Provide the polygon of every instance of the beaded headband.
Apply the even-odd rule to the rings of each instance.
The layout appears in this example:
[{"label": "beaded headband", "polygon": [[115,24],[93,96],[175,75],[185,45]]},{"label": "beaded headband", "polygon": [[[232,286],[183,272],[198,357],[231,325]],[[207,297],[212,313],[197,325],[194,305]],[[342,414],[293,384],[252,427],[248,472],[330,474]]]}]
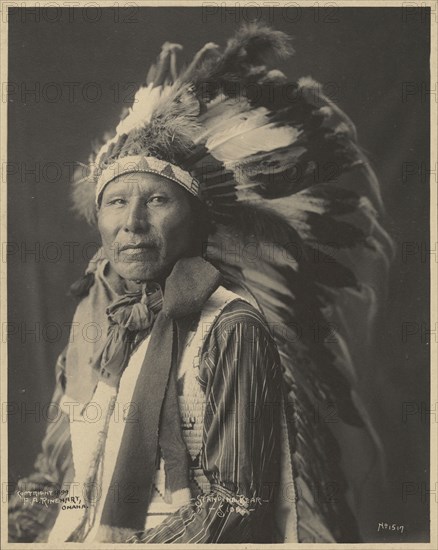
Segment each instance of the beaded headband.
[{"label": "beaded headband", "polygon": [[123,174],[136,173],[150,173],[159,175],[180,185],[193,195],[199,198],[200,190],[199,181],[181,168],[169,162],[158,159],[154,157],[137,156],[127,156],[119,159],[108,167],[103,170],[100,176],[96,187],[95,200],[96,206],[99,207],[102,194],[106,186],[112,181]]}]

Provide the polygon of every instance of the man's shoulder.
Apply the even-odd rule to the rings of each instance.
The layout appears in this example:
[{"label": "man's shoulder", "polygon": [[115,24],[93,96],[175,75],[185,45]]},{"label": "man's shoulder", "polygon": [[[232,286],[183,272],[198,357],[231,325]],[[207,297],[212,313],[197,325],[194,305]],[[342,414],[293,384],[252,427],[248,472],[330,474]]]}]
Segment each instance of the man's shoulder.
[{"label": "man's shoulder", "polygon": [[268,322],[262,312],[246,300],[237,295],[236,297],[225,305],[215,320],[211,327],[211,336],[213,340],[222,339],[224,335],[231,336],[237,332],[242,333],[255,332],[271,340],[271,333]]},{"label": "man's shoulder", "polygon": [[200,355],[200,368],[198,380],[204,388],[208,388],[208,380],[212,378],[220,365],[226,364],[226,371],[230,374],[235,368],[243,376],[254,376],[256,371],[268,372],[277,372],[277,368],[280,363],[277,347],[268,323],[262,312],[253,305],[244,299],[237,297],[225,305],[210,327],[203,343]]},{"label": "man's shoulder", "polygon": [[233,321],[240,322],[259,322],[266,325],[266,320],[262,312],[245,299],[237,295],[234,299],[226,304],[218,317],[218,322],[222,322],[226,320],[229,322]]}]

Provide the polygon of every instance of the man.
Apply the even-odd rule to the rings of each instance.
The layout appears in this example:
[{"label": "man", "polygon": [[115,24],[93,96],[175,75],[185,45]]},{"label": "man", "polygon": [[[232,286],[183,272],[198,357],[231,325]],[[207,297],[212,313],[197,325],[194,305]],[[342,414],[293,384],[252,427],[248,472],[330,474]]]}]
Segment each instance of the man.
[{"label": "man", "polygon": [[[123,174],[104,187],[98,214],[98,224],[106,257],[111,258],[103,275],[117,290],[124,284],[133,294],[138,290],[151,301],[147,288],[157,282],[158,292],[164,291],[163,308],[171,313],[179,327],[178,337],[183,338],[184,323],[196,321],[202,306],[205,320],[205,305],[218,310],[211,312],[219,318],[204,347],[204,359],[200,362],[195,380],[192,373],[193,354],[184,360],[184,341],[178,341],[178,350],[170,350],[177,356],[183,354],[176,371],[181,394],[179,398],[188,437],[189,457],[179,452],[184,469],[179,478],[172,471],[163,448],[167,443],[174,452],[175,441],[160,443],[167,479],[175,477],[176,488],[164,486],[161,472],[153,485],[153,496],[146,519],[146,526],[161,523],[144,538],[149,541],[212,541],[217,531],[222,531],[221,540],[272,540],[272,510],[266,490],[278,481],[279,455],[278,412],[259,409],[258,403],[280,403],[281,375],[275,346],[259,313],[251,306],[219,286],[218,272],[192,253],[196,228],[188,193],[177,184],[153,173]],[[101,506],[108,490],[112,491],[111,478],[123,493],[125,483],[134,500],[141,495],[141,483],[137,468],[146,468],[147,454],[123,458],[118,450],[119,461],[126,460],[126,464],[117,466],[118,475],[110,475],[116,467],[111,462],[117,453],[107,452],[126,438],[126,446],[140,446],[138,439],[146,428],[142,421],[157,413],[148,402],[153,394],[164,390],[149,379],[154,375],[146,370],[142,389],[142,362],[144,354],[151,354],[157,367],[165,353],[162,331],[154,352],[146,351],[153,343],[144,339],[121,375],[117,403],[122,410],[128,402],[145,408],[127,419],[134,431],[131,435],[120,435],[113,415],[108,431],[103,472]],[[128,527],[139,505],[124,502],[124,494],[116,502],[104,501],[117,508],[110,513],[118,515],[124,505],[127,516],[109,530],[104,519],[97,540],[128,540]],[[83,459],[81,445],[87,435],[90,444],[90,430],[96,434],[96,426],[81,422],[79,428],[77,458],[73,439],[73,461],[78,471],[77,462]],[[73,512],[69,510],[59,516],[53,532],[65,532]],[[190,498],[210,483],[212,487],[195,506],[189,504]],[[72,401],[67,372],[64,401]],[[200,384],[205,390],[205,404],[198,391],[193,384]],[[99,384],[91,401],[101,403],[99,396]],[[146,498],[139,514],[144,522]],[[160,369],[170,368],[163,359]],[[191,464],[191,480],[187,470],[189,460]],[[126,481],[120,479],[120,473],[129,477]],[[157,469],[154,456],[150,466]],[[198,403],[189,401],[198,394]],[[107,385],[105,375],[99,382]],[[83,380],[80,395],[84,396]],[[166,514],[171,516],[161,524]]]},{"label": "man", "polygon": [[[360,292],[357,275],[362,261],[371,262],[371,239],[377,243],[372,262],[386,255],[386,242],[368,198],[380,204],[372,172],[356,144],[354,128],[347,117],[317,92],[314,81],[288,82],[281,72],[266,68],[266,59],[290,55],[289,39],[282,33],[250,24],[231,39],[222,54],[214,44],[207,44],[183,73],[176,75],[176,44],[167,44],[112,138],[97,151],[84,178],[77,178],[74,197],[77,209],[99,227],[103,253],[91,262],[83,279],[73,289],[81,297],[73,321],[79,326],[92,322],[102,326],[106,338],[98,344],[79,339],[69,344],[57,367],[57,385],[54,400],[62,411],[58,422],[49,427],[35,473],[18,485],[33,483],[37,490],[68,486],[68,494],[53,507],[23,506],[16,494],[11,501],[10,540],[47,540],[51,542],[233,542],[237,543],[358,541],[354,518],[341,491],[334,500],[327,497],[329,488],[345,484],[334,437],[326,427],[309,422],[315,404],[335,402],[342,421],[360,427],[363,421],[352,400],[343,370],[346,348],[343,343],[329,349],[301,329],[321,324],[337,290]],[[345,184],[315,183],[315,167],[327,159],[335,159],[342,172],[354,171],[355,190]],[[319,243],[327,244],[335,237],[339,255],[324,272],[309,260]],[[100,413],[90,420],[92,406]],[[301,178],[293,177],[298,165]]]}]

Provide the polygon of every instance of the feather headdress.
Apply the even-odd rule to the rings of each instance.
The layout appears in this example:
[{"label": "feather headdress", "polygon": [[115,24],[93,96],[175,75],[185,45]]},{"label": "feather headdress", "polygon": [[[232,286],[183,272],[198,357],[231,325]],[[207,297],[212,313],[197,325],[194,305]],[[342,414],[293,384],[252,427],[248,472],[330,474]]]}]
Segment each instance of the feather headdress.
[{"label": "feather headdress", "polygon": [[[373,433],[372,426],[355,390],[356,373],[350,351],[353,325],[368,330],[392,252],[392,242],[378,221],[383,207],[376,176],[359,146],[353,122],[322,92],[320,84],[307,77],[291,83],[275,66],[276,61],[285,59],[293,52],[286,34],[253,23],[242,28],[222,51],[212,42],[202,48],[183,72],[177,73],[176,56],[181,45],[166,43],[158,59],[115,132],[91,157],[85,178],[79,169],[74,188],[75,208],[92,223],[96,217],[96,207],[106,179],[101,175],[124,159],[136,158],[157,159],[152,170],[187,187],[195,180],[196,191],[213,225],[203,255],[222,272],[229,284],[246,290],[263,312],[279,349],[286,387],[293,407],[292,424],[295,431],[293,455],[297,500],[299,540],[318,540],[318,524],[327,526],[338,542],[357,540],[353,518],[344,497],[345,481],[340,465],[340,449],[328,423],[314,421],[317,407],[334,406],[339,420],[349,425],[367,427]],[[336,483],[336,498],[329,498]]]}]

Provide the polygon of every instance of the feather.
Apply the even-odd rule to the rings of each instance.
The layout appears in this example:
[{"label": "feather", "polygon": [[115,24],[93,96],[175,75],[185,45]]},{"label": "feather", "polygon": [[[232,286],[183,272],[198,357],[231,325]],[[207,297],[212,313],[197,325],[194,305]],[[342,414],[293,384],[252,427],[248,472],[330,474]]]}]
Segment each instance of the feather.
[{"label": "feather", "polygon": [[298,86],[305,99],[311,104],[319,108],[324,108],[324,114],[330,113],[330,116],[325,118],[326,122],[329,123],[330,127],[337,126],[341,123],[343,124],[342,128],[346,131],[351,139],[356,142],[357,140],[357,134],[355,126],[351,119],[332,101],[322,92],[322,86],[311,78],[309,77],[303,77],[298,80]]},{"label": "feather", "polygon": [[203,73],[206,72],[206,67],[210,66],[220,58],[219,46],[215,43],[209,42],[202,47],[195,55],[189,66],[183,71],[179,78],[181,82],[199,82],[202,78]]},{"label": "feather", "polygon": [[193,149],[193,140],[200,127],[197,118],[200,106],[189,85],[181,87],[177,86],[168,87],[166,93],[158,96],[152,107],[148,124],[139,126],[132,130],[129,138],[121,149],[119,156],[135,155],[142,154],[154,156],[176,163]]},{"label": "feather", "polygon": [[275,31],[268,27],[260,23],[249,23],[242,26],[232,39],[229,40],[225,52],[224,57],[227,62],[230,63],[238,59],[239,63],[246,63],[252,65],[257,65],[268,64],[277,59],[285,59],[294,53],[290,43],[292,38],[280,31]]},{"label": "feather", "polygon": [[[255,178],[259,175],[268,174],[275,174],[281,172],[286,172],[297,165],[298,160],[307,150],[305,146],[299,141],[295,144],[273,150],[260,152],[249,156],[241,162],[240,167],[243,172]],[[291,175],[291,171],[289,171],[289,178]]]},{"label": "feather", "polygon": [[275,31],[259,23],[251,23],[243,26],[228,43],[223,55],[216,55],[206,59],[190,74],[191,81],[193,82],[198,95],[207,104],[216,98],[219,94],[224,93],[230,97],[241,96],[245,86],[249,83],[267,76],[266,65],[277,60],[287,59],[293,52],[289,37],[283,32]]},{"label": "feather", "polygon": [[[228,109],[231,111],[225,116],[224,110],[216,110],[215,116],[211,117],[204,116],[203,125],[205,129],[195,140],[195,144],[204,143],[209,136],[214,136],[213,144],[222,143],[234,136],[265,125],[269,122],[267,115],[268,111],[263,108],[248,110],[248,102],[239,103]],[[222,102],[225,109],[227,102]],[[208,146],[208,142],[206,146],[210,149],[212,145]],[[231,137],[229,134],[230,130],[232,133]]]},{"label": "feather", "polygon": [[232,127],[230,130],[230,135],[226,141],[220,139],[207,139],[206,146],[214,156],[223,162],[226,167],[228,163],[233,164],[245,158],[249,155],[257,153],[261,151],[267,151],[291,145],[296,141],[299,135],[299,131],[293,128],[287,127],[279,127],[274,124],[269,124],[253,129],[249,127],[235,133],[234,135]]},{"label": "feather", "polygon": [[[94,179],[84,176],[83,177],[84,169],[82,166],[75,169],[72,181],[72,189],[71,194],[72,198],[73,210],[75,214],[84,218],[90,225],[94,225],[96,221],[95,194],[95,189],[96,183]],[[87,166],[87,171],[89,170]]]}]

